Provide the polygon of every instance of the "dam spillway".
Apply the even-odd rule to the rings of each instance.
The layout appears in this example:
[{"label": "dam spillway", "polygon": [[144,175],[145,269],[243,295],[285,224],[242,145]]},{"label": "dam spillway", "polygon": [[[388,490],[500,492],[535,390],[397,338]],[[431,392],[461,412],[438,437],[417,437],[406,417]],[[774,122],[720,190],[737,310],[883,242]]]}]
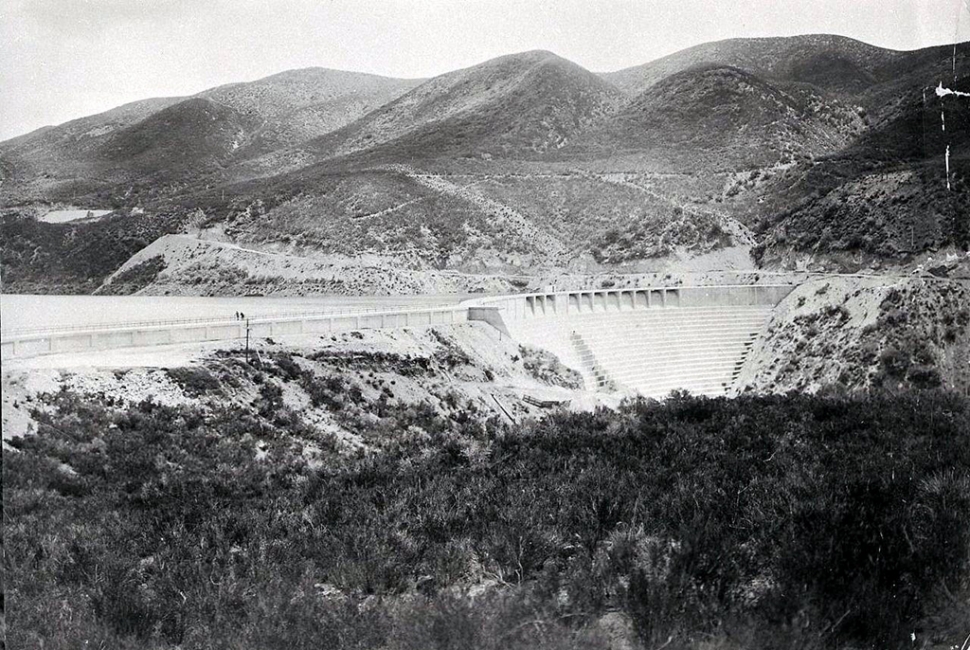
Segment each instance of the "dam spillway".
[{"label": "dam spillway", "polygon": [[517,341],[544,349],[558,356],[563,363],[580,372],[589,388],[600,389],[618,388],[631,390],[648,397],[661,397],[675,390],[687,390],[692,393],[713,396],[730,392],[750,349],[761,332],[775,305],[794,288],[787,285],[751,285],[712,287],[669,287],[620,290],[557,292],[483,300],[478,310],[470,311],[469,320],[486,320]]}]

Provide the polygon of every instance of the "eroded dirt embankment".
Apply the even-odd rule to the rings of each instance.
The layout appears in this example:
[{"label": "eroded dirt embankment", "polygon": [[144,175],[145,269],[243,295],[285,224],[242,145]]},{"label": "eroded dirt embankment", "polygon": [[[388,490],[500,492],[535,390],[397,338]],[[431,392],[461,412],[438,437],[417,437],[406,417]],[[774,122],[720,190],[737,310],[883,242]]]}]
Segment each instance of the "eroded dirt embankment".
[{"label": "eroded dirt embankment", "polygon": [[405,436],[420,437],[444,430],[469,433],[493,417],[510,424],[541,415],[550,409],[535,404],[539,402],[593,406],[611,397],[584,393],[581,377],[547,353],[517,344],[485,324],[465,324],[429,329],[371,330],[288,340],[284,345],[266,338],[255,342],[249,360],[239,343],[219,347],[177,346],[112,355],[38,358],[9,365],[3,373],[3,433],[5,439],[35,430],[35,411],[56,408],[54,396],[62,391],[118,409],[148,399],[162,404],[197,406],[209,411],[235,407],[250,417],[253,432],[269,429],[303,447],[308,457],[325,448],[343,451],[380,449]]},{"label": "eroded dirt embankment", "polygon": [[778,305],[765,330],[746,362],[737,385],[740,392],[818,391],[824,387],[839,386],[850,389],[923,389],[940,387],[965,393],[970,389],[970,282],[907,277],[891,282],[879,278],[833,277],[803,283]]},{"label": "eroded dirt embankment", "polygon": [[226,296],[405,295],[455,293],[509,293],[553,287],[575,289],[619,288],[652,285],[730,284],[793,282],[808,277],[805,273],[769,272],[753,269],[745,247],[734,247],[695,256],[669,257],[631,265],[597,265],[578,272],[564,267],[522,269],[521,274],[496,272],[470,273],[412,265],[407,259],[376,255],[349,257],[341,255],[306,255],[242,247],[228,242],[203,239],[188,235],[166,235],[156,240],[130,258],[97,289],[98,294],[126,295]]},{"label": "eroded dirt embankment", "polygon": [[103,283],[96,293],[113,294],[231,296],[258,295],[273,296],[348,295],[402,295],[448,293],[466,293],[472,291],[508,292],[514,289],[508,280],[498,276],[470,275],[449,271],[410,268],[403,260],[378,256],[349,257],[338,255],[305,256],[243,247],[232,243],[202,239],[187,235],[166,235],[156,240],[133,256]]}]

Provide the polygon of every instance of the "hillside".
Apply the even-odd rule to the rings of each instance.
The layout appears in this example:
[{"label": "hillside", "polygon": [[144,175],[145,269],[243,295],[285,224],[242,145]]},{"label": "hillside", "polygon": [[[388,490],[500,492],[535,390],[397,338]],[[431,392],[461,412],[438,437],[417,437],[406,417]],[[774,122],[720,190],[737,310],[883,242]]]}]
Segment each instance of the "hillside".
[{"label": "hillside", "polygon": [[130,126],[152,114],[184,99],[179,97],[149,99],[133,102],[96,115],[76,119],[57,126],[47,126],[29,133],[2,142],[2,151],[9,156],[23,157],[38,156],[48,150],[69,149],[73,146],[77,152],[89,149],[104,141],[105,137],[118,130]]},{"label": "hillside", "polygon": [[[803,173],[791,177],[791,186],[781,182],[763,207],[764,213],[775,212],[761,223],[763,238],[757,258],[769,264],[820,251],[841,255],[850,251],[862,255],[861,265],[878,258],[898,261],[912,255],[951,247],[964,250],[970,245],[970,189],[967,166],[970,161],[970,102],[953,95],[938,96],[933,87],[917,87],[908,91],[892,109],[892,117],[872,127],[847,148],[814,164]],[[970,77],[965,76],[948,85],[956,91],[970,91]]]},{"label": "hillside", "polygon": [[101,191],[104,198],[114,193],[119,185],[158,177],[177,179],[176,188],[212,171],[213,162],[224,162],[229,155],[236,161],[282,147],[295,145],[342,126],[394,98],[420,82],[366,74],[313,68],[286,72],[252,82],[217,87],[190,97],[159,99],[133,103],[105,113],[46,128],[0,144],[0,163],[5,175],[3,204],[62,195],[66,189],[75,195]]},{"label": "hillside", "polygon": [[531,155],[562,146],[571,136],[616,110],[622,97],[620,92],[588,71],[549,52],[536,51],[500,57],[470,68],[436,77],[357,122],[314,143],[315,152],[325,155],[342,155],[379,147],[381,156],[429,157],[467,155]]},{"label": "hillside", "polygon": [[89,160],[112,135],[180,101],[183,98],[158,98],[130,103],[103,113],[70,121],[58,126],[49,126],[10,140],[0,143],[0,178],[3,182],[3,190],[0,194],[0,205],[27,199],[42,199],[67,191],[77,191],[77,180],[91,175]]},{"label": "hillside", "polygon": [[639,94],[666,78],[694,67],[717,65],[734,67],[766,79],[781,81],[810,83],[829,91],[858,92],[893,77],[890,68],[907,54],[873,46],[847,37],[823,34],[788,37],[732,39],[698,45],[645,64],[601,75],[602,77],[630,95]]},{"label": "hillside", "polygon": [[287,71],[252,82],[227,85],[203,92],[199,96],[231,108],[241,113],[260,118],[259,127],[248,141],[240,144],[243,153],[251,155],[301,143],[337,129],[372,111],[419,84],[422,80],[408,80],[319,68]]},{"label": "hillside", "polygon": [[251,116],[208,99],[191,98],[168,107],[131,126],[117,132],[97,150],[97,159],[107,166],[122,169],[133,176],[147,176],[176,177],[189,173],[204,173],[223,162],[239,148],[241,140],[248,137],[258,122]]},{"label": "hillside", "polygon": [[922,255],[938,253],[961,257],[969,242],[970,186],[965,168],[951,172],[949,189],[943,164],[913,165],[868,171],[849,168],[841,171],[848,177],[833,179],[837,186],[820,197],[816,192],[800,204],[763,223],[759,246],[753,251],[758,262],[770,267],[782,266],[790,268],[805,263],[816,269],[855,271],[887,264],[900,264]]},{"label": "hillside", "polygon": [[95,293],[107,295],[131,294],[150,295],[261,296],[350,295],[402,295],[483,292],[507,293],[516,290],[515,286],[504,278],[486,274],[455,273],[413,264],[405,255],[368,255],[355,257],[321,254],[310,256],[265,250],[221,241],[206,240],[184,235],[163,235],[133,255],[104,278]]},{"label": "hillside", "polygon": [[884,389],[895,391],[943,388],[964,395],[970,390],[970,283],[922,279],[905,279],[888,286],[882,281],[853,278],[831,278],[804,283],[778,305],[767,326],[765,336],[759,339],[745,363],[738,384],[740,391],[769,392],[837,390],[854,391]]},{"label": "hillside", "polygon": [[180,231],[186,221],[182,215],[169,213],[134,215],[117,212],[98,220],[89,222],[52,224],[38,221],[34,213],[20,210],[0,210],[0,239],[3,247],[0,268],[4,291],[14,293],[60,294],[93,293],[101,282],[133,256],[157,239],[169,233]]},{"label": "hillside", "polygon": [[790,162],[797,156],[822,154],[839,150],[864,128],[865,123],[855,110],[823,95],[811,87],[794,85],[776,86],[737,68],[721,66],[704,66],[678,73],[664,79],[635,97],[604,124],[579,138],[571,155],[605,157],[639,151],[661,160],[671,169],[740,170]]},{"label": "hillside", "polygon": [[609,175],[589,174],[577,169],[551,169],[541,164],[520,168],[517,173],[503,173],[504,163],[493,161],[483,168],[430,171],[419,166],[383,165],[359,171],[332,171],[326,167],[310,168],[240,187],[236,200],[223,220],[225,235],[254,247],[309,256],[334,254],[348,256],[394,258],[397,265],[474,273],[531,273],[545,269],[595,270],[600,264],[629,263],[628,271],[662,266],[658,260],[677,254],[691,256],[734,244],[737,225],[730,219],[669,200],[651,190]]},{"label": "hillside", "polygon": [[[967,45],[895,53],[839,37],[810,36],[778,39],[743,39],[699,46],[644,66],[601,77],[549,52],[535,51],[504,56],[420,83],[310,68],[214,89],[193,98],[138,104],[86,120],[107,127],[81,138],[84,119],[0,144],[0,170],[6,175],[1,202],[39,212],[40,201],[197,217],[227,243],[306,258],[335,255],[349,262],[473,274],[554,274],[562,272],[653,271],[730,249],[768,268],[800,266],[851,270],[915,264],[935,251],[958,251],[968,243],[966,172],[970,107],[961,95],[937,95],[937,85],[967,93]],[[83,283],[97,285],[118,267]]]}]

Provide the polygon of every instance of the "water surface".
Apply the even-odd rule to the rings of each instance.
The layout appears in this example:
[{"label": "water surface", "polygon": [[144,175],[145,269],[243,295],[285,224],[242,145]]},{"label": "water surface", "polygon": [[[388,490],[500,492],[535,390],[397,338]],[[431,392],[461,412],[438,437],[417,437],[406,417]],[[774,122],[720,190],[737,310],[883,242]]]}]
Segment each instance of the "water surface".
[{"label": "water surface", "polygon": [[50,223],[65,223],[89,217],[100,217],[110,213],[110,210],[70,209],[72,210],[57,210],[51,211],[38,218],[39,221]]}]

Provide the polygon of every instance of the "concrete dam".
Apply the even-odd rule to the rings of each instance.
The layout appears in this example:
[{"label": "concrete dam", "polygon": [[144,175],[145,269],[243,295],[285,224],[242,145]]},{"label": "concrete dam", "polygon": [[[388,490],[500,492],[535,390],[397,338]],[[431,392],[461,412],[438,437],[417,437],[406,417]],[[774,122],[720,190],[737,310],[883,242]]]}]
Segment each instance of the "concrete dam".
[{"label": "concrete dam", "polygon": [[723,395],[732,388],[751,347],[759,336],[772,309],[795,288],[788,285],[747,285],[711,287],[670,287],[617,290],[555,292],[484,300],[469,311],[469,320],[485,320],[519,342],[546,349],[558,356],[563,363],[581,373],[588,387],[600,389],[625,388],[649,397],[661,397],[678,388],[706,396]]},{"label": "concrete dam", "polygon": [[20,333],[2,338],[3,360],[53,354],[188,343],[237,340],[249,336],[281,338],[363,329],[416,328],[476,321],[487,323],[518,342],[549,350],[568,366],[580,372],[590,390],[630,389],[648,397],[660,397],[678,388],[705,395],[720,395],[730,390],[749,352],[775,305],[795,288],[790,285],[742,285],[732,286],[663,287],[545,292],[480,298],[445,307],[377,310],[261,317],[245,323],[233,320],[142,323],[101,328],[86,328]]}]

